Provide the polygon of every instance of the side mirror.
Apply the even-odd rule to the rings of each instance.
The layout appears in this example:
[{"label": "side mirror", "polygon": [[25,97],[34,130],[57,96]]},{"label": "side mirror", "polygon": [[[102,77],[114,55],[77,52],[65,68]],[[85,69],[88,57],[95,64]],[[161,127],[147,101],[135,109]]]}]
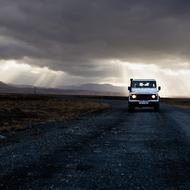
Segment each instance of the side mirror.
[{"label": "side mirror", "polygon": [[128,89],[131,93],[131,87],[129,85]]},{"label": "side mirror", "polygon": [[160,85],[158,88],[159,92],[161,89]]}]

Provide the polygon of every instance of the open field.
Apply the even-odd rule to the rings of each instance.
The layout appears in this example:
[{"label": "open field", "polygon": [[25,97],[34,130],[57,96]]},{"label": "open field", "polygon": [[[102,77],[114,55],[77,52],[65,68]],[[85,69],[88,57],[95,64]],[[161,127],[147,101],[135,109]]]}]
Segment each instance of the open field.
[{"label": "open field", "polygon": [[[14,133],[18,131],[26,129],[32,125],[54,121],[66,121],[80,116],[88,113],[95,112],[101,110],[108,109],[112,106],[106,103],[102,103],[96,100],[107,99],[117,99],[124,100],[127,105],[127,97],[115,97],[109,96],[107,97],[103,96],[96,97],[98,96],[67,96],[45,95],[22,95],[14,94],[8,95],[0,95],[0,133]],[[178,107],[190,109],[190,99],[174,98],[165,98],[161,101],[166,102]]]},{"label": "open field", "polygon": [[190,98],[165,98],[164,97],[163,102],[166,102],[178,107],[188,109],[190,109]]},{"label": "open field", "polygon": [[0,95],[0,133],[14,133],[17,131],[25,129],[30,126],[34,124],[43,123],[53,121],[63,121],[72,119],[88,113],[111,108],[110,105],[105,103],[99,103],[95,101],[91,100],[83,99],[75,99],[69,98],[62,99],[61,96],[53,96],[18,95]]}]

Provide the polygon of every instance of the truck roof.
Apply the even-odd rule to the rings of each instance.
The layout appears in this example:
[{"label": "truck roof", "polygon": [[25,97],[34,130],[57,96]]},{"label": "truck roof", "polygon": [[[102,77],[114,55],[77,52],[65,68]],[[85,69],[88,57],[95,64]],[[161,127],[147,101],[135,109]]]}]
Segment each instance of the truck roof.
[{"label": "truck roof", "polygon": [[154,79],[133,79],[133,81],[157,81]]}]

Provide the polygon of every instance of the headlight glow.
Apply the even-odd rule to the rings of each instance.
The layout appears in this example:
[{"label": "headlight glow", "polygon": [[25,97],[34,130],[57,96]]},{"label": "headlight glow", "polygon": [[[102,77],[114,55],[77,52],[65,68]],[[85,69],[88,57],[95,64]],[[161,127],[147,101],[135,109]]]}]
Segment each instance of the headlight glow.
[{"label": "headlight glow", "polygon": [[152,99],[155,99],[156,97],[156,95],[152,95]]},{"label": "headlight glow", "polygon": [[134,94],[132,96],[133,99],[136,99],[137,96]]}]

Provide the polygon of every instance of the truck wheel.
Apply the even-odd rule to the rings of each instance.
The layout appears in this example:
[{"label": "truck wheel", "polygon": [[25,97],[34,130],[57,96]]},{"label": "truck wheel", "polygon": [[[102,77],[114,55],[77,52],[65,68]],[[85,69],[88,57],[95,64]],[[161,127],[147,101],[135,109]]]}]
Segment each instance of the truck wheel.
[{"label": "truck wheel", "polygon": [[134,106],[129,104],[128,106],[128,110],[129,112],[133,112],[135,108],[134,107]]},{"label": "truck wheel", "polygon": [[160,110],[160,108],[159,104],[158,104],[154,106],[154,110],[157,112],[161,111]]}]

